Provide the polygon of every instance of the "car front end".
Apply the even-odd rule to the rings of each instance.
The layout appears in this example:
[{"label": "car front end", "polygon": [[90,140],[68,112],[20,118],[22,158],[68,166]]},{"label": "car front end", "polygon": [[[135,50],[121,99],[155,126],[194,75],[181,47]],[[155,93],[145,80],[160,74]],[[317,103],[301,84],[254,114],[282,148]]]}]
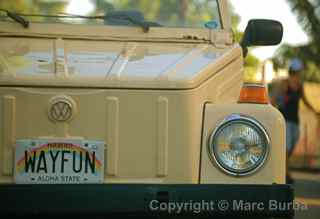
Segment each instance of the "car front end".
[{"label": "car front end", "polygon": [[293,217],[293,190],[285,181],[285,125],[282,115],[265,101],[250,101],[250,95],[238,100],[245,86],[243,82],[243,47],[233,41],[226,1],[220,0],[214,4],[219,15],[219,22],[210,23],[207,29],[151,27],[147,32],[139,27],[120,26],[109,23],[101,26],[83,25],[31,23],[28,28],[22,28],[18,23],[1,22],[0,41],[0,200],[0,212],[4,214],[35,214],[46,215],[51,214],[104,215],[109,214],[132,215],[192,215],[282,217]]}]

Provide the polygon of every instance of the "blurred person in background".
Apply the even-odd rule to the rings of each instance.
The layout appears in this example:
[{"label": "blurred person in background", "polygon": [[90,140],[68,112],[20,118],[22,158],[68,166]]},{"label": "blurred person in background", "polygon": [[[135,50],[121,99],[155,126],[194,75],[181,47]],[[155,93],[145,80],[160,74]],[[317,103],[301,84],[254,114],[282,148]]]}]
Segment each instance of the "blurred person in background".
[{"label": "blurred person in background", "polygon": [[303,84],[301,78],[303,71],[303,63],[299,59],[295,58],[296,59],[292,59],[289,65],[288,73],[289,75],[287,79],[281,81],[279,85],[278,92],[272,97],[271,101],[273,105],[277,107],[284,117],[286,122],[286,136],[287,158],[287,175],[286,179],[287,183],[292,184],[293,180],[290,174],[288,166],[288,161],[294,150],[294,148],[299,138],[299,101],[303,100],[304,104],[313,111],[316,112],[307,100],[304,94]]}]

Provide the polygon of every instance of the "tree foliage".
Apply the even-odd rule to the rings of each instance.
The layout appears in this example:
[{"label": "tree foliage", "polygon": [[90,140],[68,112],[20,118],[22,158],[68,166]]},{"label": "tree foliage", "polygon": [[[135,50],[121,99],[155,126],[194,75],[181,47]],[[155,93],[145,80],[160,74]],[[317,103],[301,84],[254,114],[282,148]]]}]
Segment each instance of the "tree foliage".
[{"label": "tree foliage", "polygon": [[0,8],[16,12],[23,13],[40,13],[38,12],[50,14],[52,12],[63,11],[67,4],[67,2],[65,1],[60,0],[60,1],[34,0],[0,0]]},{"label": "tree foliage", "polygon": [[[318,42],[320,41],[320,34],[319,36],[320,30],[320,4],[319,0],[288,0],[289,3],[292,7],[293,11],[297,14],[298,18],[298,20],[306,31],[309,33],[313,41]],[[318,51],[320,51],[320,44],[319,44],[315,47],[317,47]]]},{"label": "tree foliage", "polygon": [[155,1],[145,0],[93,0],[92,2],[97,6],[93,14],[107,14],[111,10],[124,10],[122,9],[131,10],[137,10],[142,12],[146,20],[151,21],[158,22],[167,26],[182,26],[203,27],[206,22],[214,20],[218,20],[219,16],[217,3],[213,0],[159,0]]},{"label": "tree foliage", "polygon": [[320,43],[320,0],[287,0],[291,7],[293,11],[297,16],[298,21],[302,25],[303,29],[307,32],[310,38],[310,42],[306,45],[298,46],[291,46],[286,44],[280,47],[276,54],[276,56],[273,60],[276,68],[279,67],[286,67],[290,59],[297,57],[301,59],[304,63],[305,69],[305,80],[310,81],[316,81],[320,82]]}]

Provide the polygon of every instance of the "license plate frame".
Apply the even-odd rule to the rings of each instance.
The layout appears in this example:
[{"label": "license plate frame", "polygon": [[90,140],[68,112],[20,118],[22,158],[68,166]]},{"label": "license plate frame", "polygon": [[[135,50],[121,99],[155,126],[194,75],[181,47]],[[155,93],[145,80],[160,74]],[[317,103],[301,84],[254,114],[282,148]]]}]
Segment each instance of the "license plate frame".
[{"label": "license plate frame", "polygon": [[87,184],[102,183],[104,182],[105,144],[103,141],[72,139],[25,139],[16,141],[15,154],[14,177],[15,184]]}]

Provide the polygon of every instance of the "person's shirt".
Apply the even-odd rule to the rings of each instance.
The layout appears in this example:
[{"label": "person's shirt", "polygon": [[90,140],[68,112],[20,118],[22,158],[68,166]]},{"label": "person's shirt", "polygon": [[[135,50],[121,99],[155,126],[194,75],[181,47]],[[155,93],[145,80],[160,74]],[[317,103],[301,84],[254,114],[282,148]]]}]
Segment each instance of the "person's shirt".
[{"label": "person's shirt", "polygon": [[298,90],[294,90],[288,86],[288,90],[285,92],[284,99],[283,98],[284,103],[281,108],[280,110],[283,114],[284,118],[288,121],[296,123],[299,123],[299,105],[300,97],[301,99],[303,94],[302,91],[302,86],[299,87]]}]

